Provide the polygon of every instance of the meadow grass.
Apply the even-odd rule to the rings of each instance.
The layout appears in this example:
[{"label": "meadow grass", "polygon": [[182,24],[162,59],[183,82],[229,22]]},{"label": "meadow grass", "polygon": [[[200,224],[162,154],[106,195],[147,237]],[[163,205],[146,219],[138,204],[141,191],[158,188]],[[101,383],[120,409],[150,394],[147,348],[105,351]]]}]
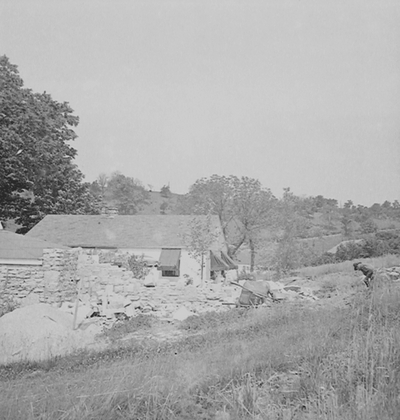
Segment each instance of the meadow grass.
[{"label": "meadow grass", "polygon": [[[314,278],[320,277],[327,274],[342,273],[348,273],[354,271],[353,265],[355,261],[346,261],[338,263],[332,264],[326,264],[318,266],[312,267],[304,267],[297,270],[299,275]],[[361,259],[356,260],[373,265],[376,269],[388,267],[395,266],[400,266],[400,255],[387,255],[381,257]]]},{"label": "meadow grass", "polygon": [[400,320],[400,291],[384,277],[378,278],[372,291],[348,277],[357,293],[352,303],[342,308],[309,306],[297,304],[277,304],[272,311],[268,308],[250,309],[233,309],[229,312],[190,318],[180,325],[182,330],[193,334],[175,343],[139,345],[134,349],[124,348],[91,356],[94,363],[85,363],[85,354],[77,355],[75,362],[59,359],[47,368],[36,364],[36,370],[22,370],[15,376],[0,382],[0,419],[11,419],[166,419],[336,419],[340,420],[396,419],[400,410],[400,332],[398,328]]}]

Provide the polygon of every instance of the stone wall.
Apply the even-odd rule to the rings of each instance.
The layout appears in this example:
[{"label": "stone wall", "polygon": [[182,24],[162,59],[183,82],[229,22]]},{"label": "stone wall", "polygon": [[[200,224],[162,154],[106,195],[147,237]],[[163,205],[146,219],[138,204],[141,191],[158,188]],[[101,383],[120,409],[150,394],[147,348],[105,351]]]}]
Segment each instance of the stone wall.
[{"label": "stone wall", "polygon": [[225,288],[220,284],[205,283],[205,287],[196,287],[188,284],[184,278],[173,279],[153,278],[153,283],[142,279],[135,279],[131,271],[113,264],[99,262],[99,254],[95,251],[79,249],[60,250],[54,249],[44,251],[42,265],[31,266],[21,265],[0,265],[0,313],[10,302],[16,307],[37,303],[47,303],[56,306],[65,306],[72,308],[79,292],[80,301],[88,307],[98,310],[102,315],[111,316],[119,312],[125,312],[129,317],[139,313],[153,312],[160,317],[170,317],[174,311],[183,306],[196,313],[222,308],[222,301],[231,296],[233,292],[232,287]]},{"label": "stone wall", "polygon": [[82,299],[86,301],[96,299],[97,296],[101,296],[105,291],[123,295],[130,293],[137,292],[140,282],[135,280],[131,271],[119,267],[110,263],[99,263],[99,256],[89,251],[82,251],[79,255],[77,272],[80,282],[79,286]]},{"label": "stone wall", "polygon": [[[14,307],[20,305],[22,301],[32,294],[37,286],[43,284],[43,273],[42,266],[12,265],[0,265],[0,314],[8,311]],[[39,296],[35,294],[31,296],[39,303]]]},{"label": "stone wall", "polygon": [[43,252],[42,265],[30,265],[16,264],[0,265],[0,313],[10,307],[16,307],[30,304],[39,303],[60,304],[64,301],[73,299],[76,294],[76,281],[77,266],[79,251],[75,250],[48,249]]},{"label": "stone wall", "polygon": [[[96,312],[111,318],[117,313],[124,313],[128,316],[134,316],[140,313],[151,313],[162,318],[171,318],[174,312],[183,307],[195,313],[199,313],[212,310],[222,310],[228,308],[221,303],[229,301],[234,302],[240,293],[239,288],[209,281],[204,281],[203,287],[188,284],[185,278],[174,278],[168,279],[160,277],[160,272],[153,269],[153,275],[149,274],[145,279],[135,279],[131,271],[113,264],[100,262],[106,260],[110,262],[110,258],[105,259],[103,251],[97,250],[82,250],[79,256],[77,274],[80,280],[79,289],[80,299],[86,310],[90,308]],[[68,306],[72,311],[72,305]]]},{"label": "stone wall", "polygon": [[78,249],[62,250],[51,249],[53,250],[45,250],[43,257],[43,273],[42,292],[39,284],[36,290],[36,293],[42,293],[40,297],[40,302],[53,304],[54,303],[60,304],[64,301],[68,300],[72,300],[76,298],[76,288],[78,261],[80,250]]}]

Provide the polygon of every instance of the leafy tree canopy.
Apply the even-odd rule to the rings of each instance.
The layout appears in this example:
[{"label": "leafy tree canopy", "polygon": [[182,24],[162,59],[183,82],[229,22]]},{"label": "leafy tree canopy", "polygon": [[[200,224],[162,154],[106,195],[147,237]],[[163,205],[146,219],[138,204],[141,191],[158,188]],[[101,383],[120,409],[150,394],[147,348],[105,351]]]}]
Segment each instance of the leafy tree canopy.
[{"label": "leafy tree canopy", "polygon": [[73,162],[77,152],[69,143],[77,137],[73,129],[80,122],[67,102],[61,103],[54,100],[45,92],[40,94],[24,87],[16,65],[11,64],[6,56],[0,56],[0,203],[0,218],[4,220],[13,219],[22,226],[19,232],[24,234],[47,214],[72,214],[95,213],[99,210],[96,201],[89,191],[88,184],[83,183],[84,176]]},{"label": "leafy tree canopy", "polygon": [[142,205],[148,202],[149,198],[149,194],[140,181],[131,177],[127,177],[119,172],[115,172],[109,177],[104,174],[100,174],[97,180],[92,183],[90,187],[93,194],[99,198],[105,206],[112,206],[117,208],[119,214],[124,215],[136,214]]},{"label": "leafy tree canopy", "polygon": [[276,200],[269,189],[263,188],[258,180],[247,177],[225,176],[213,175],[209,178],[202,178],[196,181],[190,188],[189,193],[182,199],[180,209],[183,214],[213,214],[219,216],[225,237],[229,245],[229,252],[232,256],[245,242],[249,244],[252,254],[252,261],[254,259],[256,244],[259,240],[258,234],[261,229],[272,224],[272,216]]},{"label": "leafy tree canopy", "polygon": [[232,205],[232,201],[234,192],[233,177],[227,177],[214,174],[208,178],[202,178],[198,180],[190,187],[189,192],[180,200],[179,207],[179,211],[183,214],[193,214],[204,215],[210,213],[219,216],[224,234],[226,235],[227,227],[233,216]]},{"label": "leafy tree canopy", "polygon": [[160,192],[162,197],[167,198],[171,195],[171,193],[169,185],[165,185],[161,188]]}]

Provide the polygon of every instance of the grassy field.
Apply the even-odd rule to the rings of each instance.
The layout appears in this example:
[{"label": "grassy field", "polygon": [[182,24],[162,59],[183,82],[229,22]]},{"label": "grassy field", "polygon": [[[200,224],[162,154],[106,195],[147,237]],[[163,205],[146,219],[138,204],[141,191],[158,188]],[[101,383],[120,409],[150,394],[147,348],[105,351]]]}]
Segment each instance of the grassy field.
[{"label": "grassy field", "polygon": [[[96,354],[80,354],[42,364],[12,366],[0,369],[0,419],[74,419],[78,420],[147,419],[167,420],[172,419],[271,419],[275,420],[304,419],[350,420],[375,419],[386,420],[400,418],[400,290],[383,278],[378,278],[372,292],[367,291],[353,273],[341,274],[342,281],[357,294],[349,305],[341,307],[292,304],[277,304],[272,311],[268,308],[248,310],[234,309],[222,314],[213,313],[187,319],[180,327],[187,337],[177,342],[159,343],[151,340],[138,343],[117,344],[109,351]],[[327,282],[332,273],[320,274],[322,282]],[[111,335],[115,341],[121,331],[112,331]],[[144,323],[143,328],[150,328],[149,323]]]},{"label": "grassy field", "polygon": [[[299,275],[315,278],[317,278],[327,274],[340,273],[350,273],[354,271],[353,264],[356,261],[344,261],[344,262],[333,264],[327,264],[314,267],[305,267],[298,270]],[[400,255],[389,255],[381,257],[362,259],[356,260],[367,263],[371,265],[377,269],[381,269],[387,267],[400,266]]]}]

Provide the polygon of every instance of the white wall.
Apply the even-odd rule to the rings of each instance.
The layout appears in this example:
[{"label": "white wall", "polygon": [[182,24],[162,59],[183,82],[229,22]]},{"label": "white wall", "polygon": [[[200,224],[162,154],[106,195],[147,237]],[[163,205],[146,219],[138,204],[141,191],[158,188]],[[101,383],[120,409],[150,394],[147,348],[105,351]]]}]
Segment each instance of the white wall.
[{"label": "white wall", "polygon": [[[194,279],[194,285],[200,283],[201,277],[201,268],[199,263],[193,258],[189,254],[187,250],[181,248],[180,275],[182,279],[185,273]],[[162,249],[148,248],[144,248],[140,249],[120,249],[117,251],[126,252],[140,256],[143,254],[156,260],[159,260]],[[210,266],[209,255],[205,260],[205,265],[204,269],[203,278],[207,280],[209,279],[210,271]],[[161,279],[161,271],[159,271],[159,275]],[[175,277],[170,279],[176,279]]]}]

